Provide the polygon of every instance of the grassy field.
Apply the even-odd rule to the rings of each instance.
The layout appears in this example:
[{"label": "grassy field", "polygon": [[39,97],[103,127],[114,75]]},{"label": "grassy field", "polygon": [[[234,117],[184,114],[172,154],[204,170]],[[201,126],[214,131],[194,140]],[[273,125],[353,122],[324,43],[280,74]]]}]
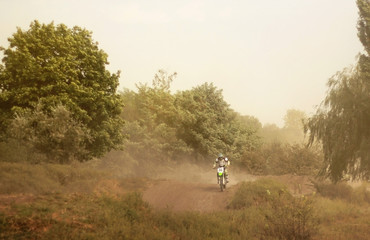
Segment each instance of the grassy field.
[{"label": "grassy field", "polygon": [[185,211],[181,212],[173,212],[169,210],[156,210],[143,200],[142,193],[148,186],[149,179],[125,179],[114,176],[107,172],[83,165],[66,166],[46,164],[40,165],[30,165],[18,163],[0,163],[0,239],[370,239],[370,196],[368,183],[354,189],[345,184],[316,184],[317,193],[307,196],[293,197],[287,187],[275,180],[261,179],[254,182],[244,182],[237,184],[234,196],[229,202],[226,210],[207,213]]}]

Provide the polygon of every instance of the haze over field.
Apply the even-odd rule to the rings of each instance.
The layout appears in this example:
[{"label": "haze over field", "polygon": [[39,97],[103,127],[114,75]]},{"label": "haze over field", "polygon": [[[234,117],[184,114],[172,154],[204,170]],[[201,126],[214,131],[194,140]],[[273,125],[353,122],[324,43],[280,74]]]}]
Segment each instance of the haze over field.
[{"label": "haze over field", "polygon": [[57,24],[63,23],[70,27],[77,25],[93,32],[93,39],[99,42],[99,47],[107,53],[111,71],[122,70],[119,89],[129,88],[134,89],[137,82],[150,83],[157,70],[162,68],[169,72],[177,72],[178,76],[172,87],[173,91],[189,89],[205,82],[214,82],[215,86],[224,90],[224,97],[231,107],[242,114],[255,116],[263,123],[275,123],[281,126],[287,109],[295,108],[310,114],[325,96],[326,82],[332,75],[355,62],[355,57],[363,49],[357,38],[356,24],[358,16],[356,2],[347,0],[321,0],[213,1],[209,0],[185,1],[111,1],[84,0],[80,1],[36,0],[32,1],[20,0],[14,1],[0,0],[1,7],[6,10],[0,16],[0,46],[8,47],[7,39],[15,32],[17,26],[27,30],[30,23],[35,19],[47,24],[53,21]]}]

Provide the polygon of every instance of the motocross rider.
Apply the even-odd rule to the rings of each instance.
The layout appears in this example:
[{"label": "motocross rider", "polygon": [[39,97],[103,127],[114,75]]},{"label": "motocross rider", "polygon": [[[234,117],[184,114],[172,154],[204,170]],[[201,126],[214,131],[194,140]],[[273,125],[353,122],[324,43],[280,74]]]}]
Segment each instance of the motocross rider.
[{"label": "motocross rider", "polygon": [[225,178],[227,183],[229,182],[228,177],[228,175],[227,166],[231,165],[230,164],[230,162],[227,157],[223,157],[225,156],[221,153],[220,153],[214,162],[213,167],[214,169],[216,166],[220,167],[224,167],[225,173]]}]

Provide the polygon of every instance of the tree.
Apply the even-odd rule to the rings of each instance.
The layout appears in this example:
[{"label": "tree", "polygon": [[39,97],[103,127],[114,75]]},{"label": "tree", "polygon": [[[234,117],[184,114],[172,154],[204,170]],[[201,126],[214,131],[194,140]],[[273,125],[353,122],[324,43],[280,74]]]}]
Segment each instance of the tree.
[{"label": "tree", "polygon": [[[60,105],[53,108],[50,114],[45,114],[42,110],[42,105],[39,103],[34,111],[25,112],[16,116],[11,122],[9,130],[12,137],[10,138],[17,140],[22,146],[27,148],[30,152],[43,153],[47,156],[45,161],[61,163],[69,163],[73,160],[82,158],[86,155],[85,140],[90,138],[89,132],[84,125],[78,122],[71,117],[71,113],[63,106]],[[32,159],[32,153],[25,157],[27,157],[29,161],[40,161],[40,159]]]},{"label": "tree", "polygon": [[275,124],[266,124],[260,129],[259,134],[265,143],[282,142],[283,140],[282,132],[280,128]]},{"label": "tree", "polygon": [[229,106],[223,99],[222,91],[217,89],[213,84],[204,83],[203,85],[196,87],[191,90],[184,91],[177,93],[175,103],[176,107],[179,111],[181,117],[180,124],[178,131],[178,137],[183,140],[194,149],[195,158],[206,157],[215,155],[219,152],[228,152],[231,150],[228,146],[232,145],[233,140],[232,133],[225,131],[231,119],[235,118]]},{"label": "tree", "polygon": [[145,160],[147,166],[149,158],[153,163],[157,160],[166,161],[179,159],[188,154],[192,150],[180,139],[178,139],[176,134],[178,127],[180,117],[177,110],[174,105],[175,98],[170,92],[170,85],[176,76],[176,73],[170,75],[161,69],[155,75],[151,86],[144,84],[137,84],[137,92],[125,89],[122,96],[125,106],[122,116],[126,123],[122,131],[127,135],[127,140],[125,143],[125,148],[133,158],[141,160]]},{"label": "tree", "polygon": [[286,114],[284,118],[284,126],[282,130],[282,135],[285,141],[292,144],[303,143],[304,139],[304,123],[307,119],[306,114],[302,111],[294,109],[289,109]]},{"label": "tree", "polygon": [[248,122],[237,113],[230,108],[223,98],[222,90],[217,89],[213,84],[205,83],[190,90],[179,92],[175,95],[175,104],[181,118],[179,124],[177,136],[194,149],[195,158],[202,159],[217,155],[217,153],[222,152],[226,154],[234,160],[239,159],[244,151],[248,151],[256,147],[259,143],[259,139],[256,134],[256,128],[258,124],[253,121]]},{"label": "tree", "polygon": [[16,113],[20,114],[26,111],[34,110],[39,103],[43,106],[42,111],[47,114],[51,114],[52,109],[59,105],[65,106],[75,120],[82,123],[89,131],[90,138],[86,138],[83,143],[88,153],[79,160],[85,160],[95,156],[101,156],[113,148],[119,147],[122,141],[122,136],[120,130],[122,126],[120,115],[123,106],[121,98],[116,92],[118,86],[119,72],[112,74],[105,68],[108,63],[106,53],[98,48],[98,42],[93,42],[91,32],[76,26],[71,29],[62,24],[55,26],[53,22],[47,25],[35,21],[30,24],[30,30],[23,31],[19,28],[9,39],[10,45],[7,49],[3,48],[4,56],[3,60],[4,66],[0,67],[0,126],[3,133]]},{"label": "tree", "polygon": [[244,123],[247,127],[255,133],[261,130],[262,129],[262,125],[260,121],[255,117],[253,116],[243,115],[241,115],[238,117],[240,121]]},{"label": "tree", "polygon": [[326,165],[322,172],[323,175],[328,176],[334,181],[338,181],[347,175],[353,178],[370,179],[370,60],[369,56],[370,52],[370,3],[366,0],[358,0],[357,4],[359,8],[358,33],[359,38],[364,47],[365,52],[359,56],[356,66],[345,69],[329,79],[328,84],[329,90],[327,95],[321,106],[317,111],[315,115],[311,117],[306,125],[306,131],[310,136],[309,141],[311,145],[317,140],[322,143]]},{"label": "tree", "polygon": [[304,123],[305,118],[306,120],[306,114],[302,111],[294,109],[289,109],[286,114],[284,118],[284,128],[296,129],[299,130],[303,131]]}]

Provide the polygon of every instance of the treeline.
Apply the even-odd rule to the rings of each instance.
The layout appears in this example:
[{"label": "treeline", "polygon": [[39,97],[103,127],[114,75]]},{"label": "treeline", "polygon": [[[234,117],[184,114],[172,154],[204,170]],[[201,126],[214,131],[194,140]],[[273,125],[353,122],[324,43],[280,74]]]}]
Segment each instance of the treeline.
[{"label": "treeline", "polygon": [[302,121],[305,117],[303,113],[297,110],[289,110],[285,118],[285,125],[282,129],[272,125],[262,126],[258,119],[252,116],[244,116],[234,111],[224,99],[221,90],[211,83],[207,83],[174,93],[170,91],[171,82],[176,78],[176,73],[172,74],[159,70],[155,76],[151,85],[138,83],[136,90],[124,90],[121,94],[117,92],[119,72],[112,74],[106,70],[107,56],[92,39],[91,32],[77,27],[70,29],[64,25],[44,24],[33,21],[28,31],[17,30],[9,40],[10,44],[9,48],[1,48],[4,54],[3,63],[0,68],[0,161],[48,162],[68,164],[74,161],[85,161],[102,157],[116,149],[113,157],[109,158],[111,166],[114,161],[122,161],[128,165],[145,166],[149,167],[153,164],[177,163],[187,161],[209,165],[220,152],[228,156],[234,165],[245,168],[252,173],[265,174],[281,174],[288,173],[311,174],[313,169],[317,169],[320,156],[304,146]]},{"label": "treeline", "polygon": [[124,132],[128,134],[128,141],[126,145],[134,153],[137,158],[150,159],[177,160],[186,157],[198,161],[209,161],[210,157],[216,156],[218,152],[228,153],[231,158],[239,158],[242,153],[248,150],[255,149],[259,146],[260,140],[256,133],[257,129],[251,128],[247,122],[243,121],[239,114],[232,110],[223,98],[222,91],[217,89],[213,84],[206,83],[190,90],[180,91],[172,95],[169,88],[174,75],[170,75],[160,70],[153,80],[153,86],[139,84],[137,91],[125,90],[122,94],[125,107],[122,115],[125,122]]},{"label": "treeline", "polygon": [[173,161],[177,162],[188,161],[204,164],[211,164],[219,152],[223,153],[229,157],[236,166],[245,169],[254,174],[285,174],[289,173],[304,174],[314,174],[319,168],[322,157],[317,148],[306,148],[303,131],[303,122],[306,116],[302,111],[290,109],[285,116],[285,125],[282,129],[274,125],[262,126],[258,119],[252,116],[244,116],[234,111],[223,98],[222,91],[212,84],[206,83],[188,90],[171,93],[170,86],[177,73],[171,75],[162,70],[155,75],[152,85],[138,84],[136,91],[126,89],[122,94],[125,106],[122,115],[125,122],[123,131],[126,136],[125,151],[129,154],[128,158],[142,163],[159,162],[164,163]]}]

